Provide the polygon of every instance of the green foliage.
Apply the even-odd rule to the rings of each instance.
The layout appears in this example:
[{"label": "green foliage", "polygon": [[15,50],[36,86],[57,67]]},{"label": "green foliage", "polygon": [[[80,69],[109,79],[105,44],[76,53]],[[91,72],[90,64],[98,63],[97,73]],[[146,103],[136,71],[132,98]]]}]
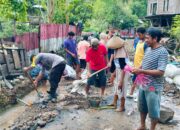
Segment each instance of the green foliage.
[{"label": "green foliage", "polygon": [[171,34],[175,37],[180,41],[180,15],[176,15],[173,19],[173,24],[171,30]]},{"label": "green foliage", "polygon": [[66,0],[57,0],[55,4],[55,9],[53,17],[53,22],[56,23],[66,23]]},{"label": "green foliage", "polygon": [[26,21],[27,19],[27,4],[26,0],[1,0],[0,7],[0,17],[5,19],[6,20],[10,20],[8,19],[12,20],[21,21]]},{"label": "green foliage", "polygon": [[145,16],[146,16],[147,12],[147,0],[133,0],[133,2],[131,2],[131,3],[130,7],[131,5],[132,14],[136,15],[141,18]]},{"label": "green foliage", "polygon": [[83,0],[74,0],[68,3],[67,2],[66,0],[57,0],[55,6],[55,10],[53,18],[53,22],[56,23],[66,23],[66,18],[68,17],[69,24],[70,23],[76,23],[76,25],[79,21],[83,21],[81,22],[86,23],[87,20],[91,18],[92,14],[92,4],[93,0],[91,2],[87,2]]},{"label": "green foliage", "polygon": [[79,23],[77,22],[82,21],[84,23],[89,19],[91,18],[92,14],[92,7],[91,3],[87,2],[86,2],[83,0],[74,0],[70,2],[68,7],[67,11],[69,15],[69,19],[70,23]]},{"label": "green foliage", "polygon": [[[14,34],[14,22],[12,21],[8,21],[10,22],[3,22],[1,23],[3,31],[0,31],[0,38],[4,38],[13,36]],[[16,33],[16,35],[18,35],[22,34],[26,32],[38,32],[38,26],[34,26],[30,25],[27,23],[16,23],[16,29],[15,27]]]},{"label": "green foliage", "polygon": [[13,36],[14,31],[13,30],[13,22],[5,22],[1,23],[1,24],[3,31],[2,33],[0,30],[0,38],[4,38],[8,37]]},{"label": "green foliage", "polygon": [[130,9],[129,5],[129,1],[127,0],[103,0],[105,1],[100,0],[96,0],[96,1],[93,7],[93,17],[91,21],[89,21],[90,26],[95,30],[101,31],[105,30],[110,26],[112,26],[116,28],[122,28],[120,29],[129,28],[135,26],[137,23],[138,19],[136,15],[132,15],[131,9]]}]

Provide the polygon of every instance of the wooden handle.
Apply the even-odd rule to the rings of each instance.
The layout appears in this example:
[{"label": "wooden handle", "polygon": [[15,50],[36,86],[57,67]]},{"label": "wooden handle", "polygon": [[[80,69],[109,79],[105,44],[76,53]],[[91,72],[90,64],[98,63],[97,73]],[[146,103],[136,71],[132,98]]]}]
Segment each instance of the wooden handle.
[{"label": "wooden handle", "polygon": [[24,71],[25,75],[28,77],[32,84],[37,93],[39,94],[39,93],[36,87],[32,78],[31,77],[28,72]]},{"label": "wooden handle", "polygon": [[99,70],[90,75],[90,77],[89,78],[93,76],[102,71],[108,68],[108,66],[106,66],[106,67]]},{"label": "wooden handle", "polygon": [[83,81],[87,79],[90,78],[100,72],[108,68],[108,66],[105,67],[97,71],[90,75],[91,76],[84,79],[80,80]]}]

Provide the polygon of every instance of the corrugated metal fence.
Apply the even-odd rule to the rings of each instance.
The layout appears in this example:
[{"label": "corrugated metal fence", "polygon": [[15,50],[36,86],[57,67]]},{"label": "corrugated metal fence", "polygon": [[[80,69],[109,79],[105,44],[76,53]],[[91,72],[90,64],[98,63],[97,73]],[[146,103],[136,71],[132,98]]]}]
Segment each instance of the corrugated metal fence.
[{"label": "corrugated metal fence", "polygon": [[[61,47],[63,42],[69,31],[77,32],[76,30],[76,26],[70,26],[72,25],[67,26],[66,24],[41,24],[40,27],[40,36],[39,38],[38,33],[25,33],[22,35],[20,35],[16,36],[15,41],[16,43],[23,44],[23,46],[26,50],[28,55],[30,56],[32,54],[37,54],[39,51],[39,46],[42,53],[43,52],[47,52],[53,50],[59,50]],[[40,40],[40,45],[39,43]]]}]

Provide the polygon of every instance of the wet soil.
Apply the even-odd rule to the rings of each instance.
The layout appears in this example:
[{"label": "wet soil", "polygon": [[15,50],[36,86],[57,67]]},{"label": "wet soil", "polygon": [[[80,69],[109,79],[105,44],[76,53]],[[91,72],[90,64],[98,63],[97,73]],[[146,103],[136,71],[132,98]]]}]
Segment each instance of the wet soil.
[{"label": "wet soil", "polygon": [[[73,95],[68,93],[65,88],[70,85],[71,85],[72,81],[63,81],[60,85],[58,92],[59,94],[57,103],[48,103],[46,108],[42,108],[39,104],[35,104],[30,107],[24,106],[20,104],[9,110],[0,115],[0,130],[5,128],[9,130],[8,126],[18,123],[16,124],[26,125],[22,123],[27,123],[28,120],[32,120],[38,116],[42,116],[45,112],[57,112],[56,116],[51,121],[47,122],[45,126],[41,128],[37,127],[38,130],[133,130],[138,127],[140,119],[139,118],[139,114],[137,108],[137,103],[132,99],[126,99],[126,111],[121,113],[113,111],[115,109],[103,109],[91,108],[88,103],[87,99],[82,96],[77,94]],[[176,99],[171,98],[166,95],[162,96],[162,104],[174,110],[175,112],[174,118],[172,122],[168,124],[158,124],[157,130],[180,130],[180,105],[174,103]],[[106,95],[105,99],[101,102],[100,106],[105,106],[110,103],[113,97],[112,94],[112,87],[108,87],[106,91]],[[28,102],[31,100],[31,102],[37,101],[38,99],[36,92],[32,92],[23,99]],[[98,94],[99,90],[95,90],[94,94]],[[40,88],[40,91],[45,91],[44,88]],[[149,125],[149,117],[147,123],[147,128]]]}]

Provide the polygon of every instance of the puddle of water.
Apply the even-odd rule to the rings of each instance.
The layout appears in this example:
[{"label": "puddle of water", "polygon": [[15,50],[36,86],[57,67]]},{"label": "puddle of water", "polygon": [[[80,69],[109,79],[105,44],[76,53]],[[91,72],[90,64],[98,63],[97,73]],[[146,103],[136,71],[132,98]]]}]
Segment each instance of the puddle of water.
[{"label": "puddle of water", "polygon": [[[0,130],[4,128],[8,128],[8,126],[10,126],[18,116],[22,114],[25,110],[27,106],[23,106],[25,105],[20,103],[18,105],[11,107],[13,108],[8,109],[0,114]],[[35,102],[33,101],[37,100],[37,96],[35,95],[37,95],[35,91],[33,91],[30,93],[22,99],[24,101],[28,103]]]}]

